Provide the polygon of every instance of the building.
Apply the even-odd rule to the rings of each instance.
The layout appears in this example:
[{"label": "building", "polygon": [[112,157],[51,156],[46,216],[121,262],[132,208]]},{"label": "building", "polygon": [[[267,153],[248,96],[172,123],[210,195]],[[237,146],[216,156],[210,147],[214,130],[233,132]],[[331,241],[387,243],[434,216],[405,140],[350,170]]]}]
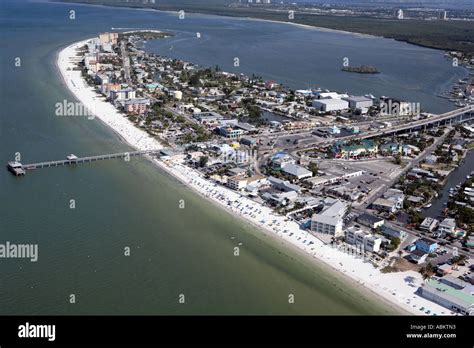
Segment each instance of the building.
[{"label": "building", "polygon": [[377,217],[366,213],[364,213],[359,216],[358,215],[357,221],[363,225],[364,225],[373,229],[375,229],[384,225],[385,220],[382,218]]},{"label": "building", "polygon": [[235,190],[241,190],[247,187],[247,185],[254,184],[258,184],[266,179],[266,178],[260,175],[256,175],[249,177],[244,176],[246,175],[239,174],[228,178],[227,181],[227,186],[232,189]]},{"label": "building", "polygon": [[442,276],[446,275],[452,272],[452,266],[448,264],[443,264],[437,267],[437,273]]},{"label": "building", "polygon": [[120,101],[120,100],[135,99],[136,97],[136,91],[130,88],[124,88],[126,89],[114,90],[110,91],[112,99],[116,99]]},{"label": "building", "polygon": [[244,145],[251,146],[255,146],[257,144],[257,140],[254,138],[247,137],[243,137],[240,139],[240,143]]},{"label": "building", "polygon": [[350,244],[365,248],[363,249],[370,252],[377,252],[380,250],[380,246],[382,241],[382,239],[373,235],[366,231],[364,231],[355,227],[351,227],[346,230],[345,235],[345,241]]},{"label": "building", "polygon": [[438,247],[438,244],[435,242],[425,238],[421,238],[417,240],[416,239],[415,246],[416,244],[416,249],[428,254],[431,253],[435,252]]},{"label": "building", "polygon": [[282,152],[277,152],[271,159],[272,168],[275,169],[279,170],[283,168],[285,166],[289,164],[294,164],[297,162],[294,158],[287,154]]},{"label": "building", "polygon": [[171,92],[172,97],[177,100],[181,100],[183,95],[184,94],[180,91],[176,90]]},{"label": "building", "polygon": [[117,44],[118,40],[118,33],[114,33],[107,32],[99,34],[99,40],[101,45],[108,44]]},{"label": "building", "polygon": [[329,205],[325,206],[321,212],[312,216],[311,223],[311,230],[315,232],[331,235],[335,237],[339,237],[344,235],[343,228],[343,218],[345,214],[347,209],[347,204],[337,200],[333,200]]},{"label": "building", "polygon": [[197,113],[193,114],[193,117],[198,120],[201,124],[215,124],[223,120],[224,118],[223,116],[217,113],[213,112],[199,112],[201,113]]},{"label": "building", "polygon": [[299,194],[295,191],[289,191],[287,192],[273,192],[275,193],[265,192],[262,196],[262,198],[274,205],[286,205],[291,202],[297,199]]},{"label": "building", "polygon": [[272,176],[271,175],[268,179],[269,183],[275,188],[282,191],[288,192],[290,191],[301,192],[302,188],[298,185],[292,184],[288,181],[282,180]]},{"label": "building", "polygon": [[403,208],[403,203],[405,199],[405,195],[404,195],[403,191],[396,189],[390,188],[392,189],[388,189],[383,195],[383,198],[395,202],[395,207],[397,210]]},{"label": "building", "polygon": [[337,142],[334,147],[333,150],[335,158],[357,158],[363,156],[375,156],[378,151],[378,146],[373,140],[369,139],[370,140],[363,140],[358,144],[348,144]]},{"label": "building", "polygon": [[403,240],[406,236],[407,235],[405,231],[398,229],[393,228],[386,225],[384,225],[383,227],[382,225],[381,231],[384,236],[396,238]]},{"label": "building", "polygon": [[409,258],[414,262],[418,264],[424,263],[428,255],[429,254],[425,253],[420,250],[415,250],[411,252]]},{"label": "building", "polygon": [[402,20],[404,19],[404,13],[402,9],[398,9],[400,10],[397,10],[397,19]]},{"label": "building", "polygon": [[237,129],[232,127],[221,127],[217,130],[219,130],[219,134],[227,138],[232,139],[236,139],[240,138],[243,134],[244,133],[241,129]]},{"label": "building", "polygon": [[310,171],[305,168],[295,164],[289,163],[285,165],[284,165],[282,169],[283,172],[288,175],[295,178],[299,179],[299,180],[312,177],[312,172]]},{"label": "building", "polygon": [[456,228],[456,223],[454,218],[446,218],[440,223],[439,228],[440,233],[453,234]]},{"label": "building", "polygon": [[336,111],[340,111],[349,109],[349,104],[347,101],[340,99],[321,99],[317,100],[313,100],[312,105],[314,108],[320,111],[327,112]]},{"label": "building", "polygon": [[378,211],[384,212],[393,213],[397,211],[397,205],[395,201],[386,199],[384,198],[377,198],[372,204],[372,208]]},{"label": "building", "polygon": [[146,98],[138,98],[134,99],[126,100],[124,104],[124,108],[127,113],[140,114],[140,115],[144,114],[147,110],[147,109],[150,104],[150,100]]},{"label": "building", "polygon": [[431,232],[435,230],[438,226],[439,225],[439,221],[436,219],[430,217],[426,217],[420,225],[420,230]]},{"label": "building", "polygon": [[369,98],[361,96],[352,96],[350,97],[343,97],[342,100],[344,100],[348,102],[349,107],[351,110],[362,109],[367,109],[373,106],[373,100]]},{"label": "building", "polygon": [[474,288],[472,285],[465,283],[460,285],[457,281],[456,284],[449,281],[450,276],[449,275],[439,279],[435,278],[431,279],[421,287],[419,289],[419,294],[423,297],[440,305],[447,308],[451,311],[465,315],[474,315],[474,296],[471,294],[474,292]]}]

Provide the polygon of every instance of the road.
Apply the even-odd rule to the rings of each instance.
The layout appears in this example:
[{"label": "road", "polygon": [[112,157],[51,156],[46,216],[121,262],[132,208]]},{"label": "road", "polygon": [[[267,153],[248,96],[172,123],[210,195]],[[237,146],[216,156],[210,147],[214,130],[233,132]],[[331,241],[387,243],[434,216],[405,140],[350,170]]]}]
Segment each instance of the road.
[{"label": "road", "polygon": [[124,71],[125,79],[127,84],[130,86],[132,85],[131,77],[130,72],[130,60],[127,53],[125,41],[121,41],[121,53]]},{"label": "road", "polygon": [[448,127],[443,135],[435,140],[432,145],[424,149],[422,153],[415,158],[408,161],[408,163],[397,176],[390,180],[380,187],[376,194],[373,195],[363,203],[360,207],[367,208],[371,204],[377,199],[381,197],[386,191],[398,181],[399,177],[410,170],[416,166],[434,151],[438,145],[442,143],[448,134],[452,129],[452,127]]}]

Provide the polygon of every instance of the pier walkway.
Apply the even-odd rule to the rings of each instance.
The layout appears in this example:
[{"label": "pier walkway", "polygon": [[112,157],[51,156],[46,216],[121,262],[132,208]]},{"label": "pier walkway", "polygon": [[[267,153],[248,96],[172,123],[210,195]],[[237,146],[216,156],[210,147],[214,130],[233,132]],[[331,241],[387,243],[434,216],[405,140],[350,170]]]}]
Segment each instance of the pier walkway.
[{"label": "pier walkway", "polygon": [[19,162],[9,162],[7,166],[10,171],[15,175],[24,175],[27,170],[31,170],[50,167],[54,167],[68,165],[93,162],[102,160],[117,159],[122,159],[127,160],[132,157],[141,156],[143,155],[159,153],[161,150],[148,150],[144,151],[134,151],[117,153],[100,155],[95,156],[81,157],[77,157],[74,155],[68,155],[66,159],[42,162],[35,163],[23,164]]}]

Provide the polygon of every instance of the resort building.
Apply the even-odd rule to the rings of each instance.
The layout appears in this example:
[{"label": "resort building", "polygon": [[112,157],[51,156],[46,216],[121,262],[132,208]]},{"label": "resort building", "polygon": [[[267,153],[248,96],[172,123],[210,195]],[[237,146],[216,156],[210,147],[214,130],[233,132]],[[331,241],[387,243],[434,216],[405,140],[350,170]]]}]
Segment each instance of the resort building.
[{"label": "resort building", "polygon": [[331,200],[331,203],[323,208],[321,212],[312,216],[311,223],[311,230],[318,233],[327,234],[336,237],[340,237],[344,235],[343,228],[343,218],[346,212],[347,208],[346,204],[338,200]]},{"label": "resort building", "polygon": [[382,243],[382,239],[371,234],[371,233],[362,230],[353,226],[352,226],[346,230],[345,235],[345,241],[350,244],[362,247],[367,251],[372,252],[378,252]]},{"label": "resort building", "polygon": [[147,109],[150,104],[150,100],[146,98],[136,98],[138,99],[134,99],[126,100],[124,104],[124,108],[127,113],[138,114],[142,115],[143,114],[147,111]]}]

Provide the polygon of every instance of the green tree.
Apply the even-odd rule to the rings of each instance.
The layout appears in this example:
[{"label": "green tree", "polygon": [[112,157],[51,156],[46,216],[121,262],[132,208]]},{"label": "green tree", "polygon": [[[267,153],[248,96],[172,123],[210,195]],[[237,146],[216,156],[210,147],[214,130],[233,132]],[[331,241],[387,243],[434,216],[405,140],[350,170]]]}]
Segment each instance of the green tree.
[{"label": "green tree", "polygon": [[312,172],[313,176],[316,176],[318,172],[318,167],[317,163],[313,162],[311,162],[308,167],[311,172]]},{"label": "green tree", "polygon": [[202,156],[201,158],[200,156],[199,162],[199,166],[201,167],[205,167],[208,162],[209,159],[208,156]]}]

